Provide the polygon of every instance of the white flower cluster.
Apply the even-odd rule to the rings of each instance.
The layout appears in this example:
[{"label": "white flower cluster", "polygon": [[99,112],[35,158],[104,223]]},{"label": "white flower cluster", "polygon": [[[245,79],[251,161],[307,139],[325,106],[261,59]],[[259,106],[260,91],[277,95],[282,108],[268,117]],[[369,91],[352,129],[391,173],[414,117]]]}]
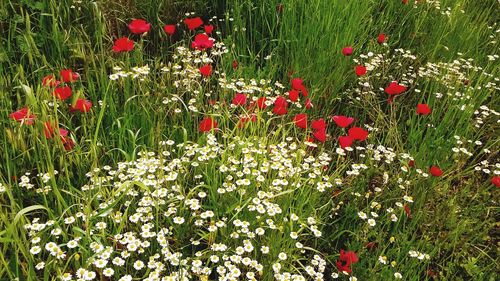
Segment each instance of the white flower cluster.
[{"label": "white flower cluster", "polygon": [[[38,217],[25,226],[32,244],[30,252],[40,262],[39,269],[44,268],[50,274],[58,274],[62,280],[96,280],[98,274],[118,280],[129,280],[140,277],[144,280],[195,280],[215,275],[220,280],[257,280],[268,274],[278,280],[324,280],[327,263],[314,248],[314,240],[322,236],[318,210],[310,203],[321,199],[322,192],[332,189],[334,181],[324,174],[324,167],[330,164],[331,158],[323,152],[314,157],[290,138],[276,145],[267,143],[262,139],[243,140],[238,138],[224,146],[208,133],[205,146],[190,142],[176,144],[171,140],[160,143],[163,148],[159,153],[141,152],[137,160],[119,163],[116,168],[105,166],[87,173],[90,182],[81,188],[84,193],[80,203],[61,217],[42,223]],[[303,206],[295,206],[293,198],[299,196],[308,198]],[[64,262],[67,272],[58,271]],[[80,260],[66,259],[78,254]]]},{"label": "white flower cluster", "polygon": [[[36,178],[30,178],[31,174],[31,172],[27,172],[22,176],[19,178],[19,182],[18,183],[20,187],[28,189],[28,190],[33,189],[38,193],[48,194],[52,189],[49,182],[54,176],[58,174],[58,170],[54,170],[53,173],[37,173]],[[41,185],[43,186],[36,188],[35,189],[36,186],[34,182],[36,182]]]},{"label": "white flower cluster", "polygon": [[150,67],[147,65],[143,65],[145,66],[140,66],[132,67],[130,71],[125,71],[120,67],[113,67],[114,73],[109,75],[109,79],[112,80],[117,80],[121,78],[123,78],[130,77],[134,79],[137,78],[141,81],[144,81],[146,77],[150,74]]},{"label": "white flower cluster", "polygon": [[430,256],[428,254],[422,253],[418,251],[412,250],[409,251],[409,256],[413,258],[416,258],[420,260],[430,260]]}]

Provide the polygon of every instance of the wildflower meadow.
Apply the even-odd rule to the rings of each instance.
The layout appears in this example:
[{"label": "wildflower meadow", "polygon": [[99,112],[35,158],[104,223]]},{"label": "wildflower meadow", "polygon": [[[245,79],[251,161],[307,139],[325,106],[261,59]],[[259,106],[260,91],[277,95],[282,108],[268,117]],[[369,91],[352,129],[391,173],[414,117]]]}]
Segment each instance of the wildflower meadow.
[{"label": "wildflower meadow", "polygon": [[500,280],[500,204],[499,122],[500,112],[500,0],[23,0],[0,0],[0,280],[155,281],[219,280],[278,281]]}]

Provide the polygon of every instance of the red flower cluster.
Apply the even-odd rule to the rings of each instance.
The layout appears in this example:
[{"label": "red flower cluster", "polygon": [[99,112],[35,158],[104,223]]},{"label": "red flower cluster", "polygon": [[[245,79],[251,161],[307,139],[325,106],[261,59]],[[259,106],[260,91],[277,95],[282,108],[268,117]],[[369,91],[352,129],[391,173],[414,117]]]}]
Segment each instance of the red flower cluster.
[{"label": "red flower cluster", "polygon": [[[54,88],[52,94],[59,100],[63,101],[69,99],[72,95],[72,89],[68,84],[80,79],[80,75],[70,69],[65,69],[60,71],[60,81],[56,80],[55,75],[51,74],[45,76],[42,80],[42,86],[47,87]],[[9,117],[14,120],[23,124],[32,125],[36,119],[36,117],[27,106],[10,114]],[[91,110],[92,102],[79,97],[74,103],[69,105],[69,108],[71,112],[77,111],[85,113]],[[62,128],[58,129],[61,141],[66,150],[70,150],[75,146],[75,142],[68,136],[68,131]],[[49,120],[43,123],[43,134],[48,139],[52,139],[56,136],[54,128]]]},{"label": "red flower cluster", "polygon": [[[213,41],[207,36],[212,33],[214,29],[214,25],[204,25],[204,34],[198,34],[192,44],[192,48],[199,50],[205,50],[211,48],[213,45]],[[144,34],[148,32],[151,28],[151,24],[143,19],[133,19],[128,25],[129,30],[133,34]],[[117,53],[124,52],[128,52],[134,49],[134,41],[127,37],[123,37],[115,40],[112,50]],[[204,24],[203,20],[199,17],[195,17],[193,18],[187,18],[183,21],[187,28],[192,31],[200,27]],[[176,24],[167,24],[162,27],[165,33],[171,36],[175,34],[177,28]]]},{"label": "red flower cluster", "polygon": [[[353,127],[348,130],[348,136],[340,136],[338,140],[341,147],[342,148],[350,147],[353,143],[353,142],[357,140],[362,141],[366,140],[369,134],[367,131],[362,128],[358,127]],[[354,122],[354,118],[341,115],[337,116],[333,116],[332,120],[336,123],[336,125],[342,128],[346,128]]]},{"label": "red flower cluster", "polygon": [[349,251],[345,252],[342,248],[340,251],[340,256],[338,260],[336,261],[336,265],[339,271],[344,272],[348,274],[352,272],[352,270],[351,265],[358,262],[360,260],[359,259],[355,252],[351,251]]},{"label": "red flower cluster", "polygon": [[[59,81],[55,81],[55,76],[51,74],[44,77],[42,81],[42,85],[47,86],[53,87],[57,86],[53,92],[53,96],[62,101],[69,99],[72,95],[72,91],[71,87],[67,85],[59,86],[62,83]],[[89,112],[92,106],[92,102],[81,98],[76,100],[75,104],[69,106],[71,112],[78,111],[84,113]],[[70,69],[65,69],[60,71],[60,74],[62,82],[67,83],[73,82],[79,79],[80,75]],[[127,38],[123,38],[127,40]]]},{"label": "red flower cluster", "polygon": [[326,131],[327,125],[324,119],[320,118],[320,119],[312,121],[311,123],[311,127],[313,130],[313,135],[315,139],[321,142],[325,142],[326,140]]},{"label": "red flower cluster", "polygon": [[[14,112],[9,115],[10,118],[15,120],[20,123],[28,125],[32,125],[36,119],[35,115],[30,113],[29,107],[25,107],[21,109]],[[59,128],[59,135],[64,146],[66,150],[71,150],[74,146],[74,141],[68,137],[68,131],[62,128]],[[44,136],[48,139],[53,139],[55,135],[54,130],[50,122],[48,121],[44,123]]]},{"label": "red flower cluster", "polygon": [[293,90],[301,93],[303,97],[307,97],[308,96],[308,92],[306,87],[303,84],[303,80],[299,78],[295,78],[291,80],[292,88]]},{"label": "red flower cluster", "polygon": [[[62,143],[66,151],[68,151],[74,148],[75,145],[74,140],[67,136],[69,132],[63,128],[59,128],[59,136]],[[53,139],[55,135],[54,129],[53,128],[51,124],[52,123],[48,121],[44,123],[44,134],[47,139]]]},{"label": "red flower cluster", "polygon": [[71,83],[79,79],[80,75],[76,72],[74,72],[70,69],[65,69],[60,71],[61,81],[57,81],[54,75],[52,74],[45,76],[42,80],[42,85],[45,87],[55,87],[54,92],[53,90],[53,95],[60,100],[65,100],[72,96],[72,89],[68,85],[60,86],[61,82],[67,83]]}]

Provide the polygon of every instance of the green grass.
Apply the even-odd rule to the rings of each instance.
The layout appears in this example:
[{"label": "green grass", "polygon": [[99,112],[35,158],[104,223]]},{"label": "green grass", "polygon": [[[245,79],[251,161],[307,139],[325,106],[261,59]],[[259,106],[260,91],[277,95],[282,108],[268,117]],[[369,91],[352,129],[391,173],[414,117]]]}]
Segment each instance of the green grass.
[{"label": "green grass", "polygon": [[[169,208],[157,205],[154,209],[155,226],[171,225],[176,234],[169,238],[173,250],[193,258],[201,250],[204,260],[210,255],[209,245],[226,242],[233,252],[241,241],[227,238],[237,228],[231,223],[235,218],[251,222],[253,228],[267,222],[248,210],[239,209],[248,205],[260,189],[275,195],[271,200],[284,211],[276,217],[277,231],[269,230],[265,237],[253,239],[253,247],[270,246],[270,256],[256,251],[250,255],[266,267],[257,280],[273,280],[272,264],[277,261],[277,255],[284,250],[289,256],[283,267],[298,273],[318,253],[327,262],[325,276],[338,272],[334,263],[339,259],[339,249],[356,251],[360,261],[351,267],[358,280],[392,280],[399,271],[405,280],[495,280],[498,272],[498,188],[490,182],[495,172],[498,173],[498,0],[410,1],[232,0],[231,1],[45,1],[6,0],[0,2],[0,182],[6,191],[0,193],[0,280],[56,280],[59,274],[76,272],[79,267],[93,268],[88,263],[95,256],[90,249],[91,241],[114,247],[121,252],[120,245],[109,237],[122,231],[141,231],[139,225],[113,221],[109,214],[105,218],[109,229],[97,231],[95,225],[101,219],[92,217],[66,228],[62,221],[80,211],[89,217],[94,210],[100,213],[99,204],[112,201],[112,211],[123,211],[124,218],[136,212],[139,198],[123,193],[118,186],[97,184],[92,191],[82,189],[92,179],[85,174],[107,164],[116,170],[118,163],[139,159],[138,152],[164,150],[160,142],[170,139],[177,143],[207,145],[207,135],[198,130],[199,121],[208,116],[218,121],[219,130],[213,133],[224,148],[215,158],[201,161],[201,166],[179,165],[179,177],[175,182],[181,188],[168,191],[194,199],[202,189],[207,195],[201,209],[215,212],[214,221],[227,219],[227,227],[215,232],[193,226],[194,220],[180,226],[161,216]],[[275,171],[265,174],[264,185],[253,181],[242,193],[219,194],[217,190],[228,180],[220,165],[237,165],[230,161],[248,153],[243,152],[243,146],[262,144],[269,151],[281,142],[296,143],[305,155],[285,154],[293,167],[301,167],[309,154],[316,159],[324,152],[332,158],[327,167],[306,169],[308,171],[284,176]],[[272,97],[290,90],[290,76],[303,78],[314,106],[310,111],[290,105],[287,116],[270,116],[271,108],[256,111],[256,121],[238,129],[238,115],[251,113],[251,109],[228,106],[236,91],[221,87],[217,82],[224,72],[227,79],[266,79]],[[210,79],[189,78],[190,86],[174,87],[174,82],[182,80],[172,70],[164,73],[161,68],[171,62],[180,64],[196,72],[199,64],[183,63],[174,50],[180,46],[189,48],[195,33],[187,31],[182,23],[187,11],[208,21],[213,16],[217,41],[223,41],[229,52],[213,59],[215,72]],[[53,220],[64,229],[58,244],[81,235],[81,246],[60,262],[46,252],[35,258],[30,252],[30,233],[23,226],[38,216],[41,221]],[[337,138],[347,132],[331,122],[331,115],[355,116],[355,126],[368,125],[377,129],[370,132],[368,141],[357,143],[367,151],[356,150],[339,156]],[[71,67],[82,78],[72,84],[73,96],[66,102],[60,102],[41,83],[43,76]],[[307,112],[309,120],[324,118],[329,124],[327,141],[312,149],[303,143],[313,130],[304,131],[293,125],[293,115]],[[316,219],[322,231],[321,238],[304,228],[299,240],[312,250],[302,254],[288,234],[301,225],[289,220],[291,213],[297,213],[303,224],[309,215]],[[43,122],[51,120],[69,131],[75,147],[66,152],[60,138],[45,139]],[[144,80],[130,78],[110,79],[114,66],[126,70],[147,64],[151,68]],[[38,117],[31,127],[9,119],[9,114],[27,105]],[[127,25],[134,18],[143,18],[153,25],[145,36],[130,35]],[[125,35],[137,42],[131,53],[116,54],[111,51],[114,40]],[[388,95],[383,90],[393,79],[408,86],[408,90],[387,104]],[[86,113],[71,113],[65,104],[74,104],[79,97],[93,101],[93,109]],[[385,162],[372,159],[378,145],[393,149],[394,158]],[[46,194],[19,185],[21,177],[28,171],[36,188],[51,187]],[[155,189],[144,184],[144,177],[125,188],[137,191],[142,197]],[[169,198],[167,202],[179,206],[179,213],[189,219],[192,212],[181,199]],[[357,212],[378,212],[376,227],[369,227]],[[116,270],[146,278],[146,271],[134,271],[132,261]],[[428,116],[415,115],[416,104],[427,103],[433,110]],[[445,171],[442,177],[423,176],[431,165],[437,165]],[[171,38],[161,30],[164,24],[180,23],[176,34]],[[372,65],[365,77],[355,77],[354,68],[357,64]],[[281,177],[292,183],[280,191],[272,189],[272,181]],[[279,161],[269,152],[255,155],[258,163]],[[421,261],[407,254],[413,249],[430,255],[430,260]],[[324,193],[314,190],[318,180],[333,184]],[[366,165],[359,175],[348,175],[352,164]],[[182,158],[189,149],[180,148],[166,159]],[[354,53],[350,58],[342,55],[342,47],[354,46]],[[215,279],[215,275],[194,274],[193,280]],[[40,260],[46,260],[46,273],[34,268]],[[40,180],[37,173],[51,173],[50,179],[45,184]],[[325,179],[310,178],[308,169],[315,170]],[[376,43],[380,32],[388,36],[385,44]],[[474,170],[488,161],[489,173]],[[393,208],[398,220],[392,223],[387,208]],[[145,253],[154,255],[161,247],[155,244]],[[49,242],[48,230],[41,233],[42,243]],[[398,202],[410,206],[411,219]],[[404,203],[403,195],[412,196],[414,203]],[[415,167],[409,167],[407,153],[415,160]],[[203,240],[201,245],[191,245],[190,238]],[[179,268],[170,265],[162,277]],[[387,266],[378,261],[379,256],[387,256]],[[452,150],[464,147],[471,155]],[[192,103],[199,112],[194,112],[186,107]],[[477,117],[488,111],[478,126]],[[282,82],[284,89],[274,86],[274,81]],[[249,97],[260,97],[262,92],[249,94]],[[238,62],[238,69],[231,68],[234,60]],[[367,248],[366,243],[375,242],[375,247]],[[165,104],[165,98],[177,99]],[[340,272],[340,280],[349,280]],[[384,59],[374,60],[380,54]]]}]

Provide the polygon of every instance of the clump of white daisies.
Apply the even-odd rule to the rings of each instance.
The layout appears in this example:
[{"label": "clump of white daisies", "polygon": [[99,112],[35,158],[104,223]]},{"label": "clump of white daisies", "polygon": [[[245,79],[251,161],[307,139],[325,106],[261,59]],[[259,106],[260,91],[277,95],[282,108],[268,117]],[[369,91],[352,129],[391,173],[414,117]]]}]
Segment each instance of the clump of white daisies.
[{"label": "clump of white daisies", "polygon": [[[33,264],[40,272],[44,271],[63,280],[96,280],[104,276],[113,280],[199,280],[239,280],[327,280],[338,277],[334,259],[322,255],[325,236],[322,229],[343,212],[347,204],[353,204],[357,211],[351,217],[362,231],[361,241],[376,231],[384,233],[388,225],[395,224],[405,216],[405,208],[414,202],[410,187],[417,178],[427,178],[428,174],[418,169],[409,170],[408,163],[414,159],[406,153],[397,153],[391,148],[369,144],[346,150],[338,149],[330,154],[296,141],[290,137],[276,144],[272,140],[255,137],[246,139],[235,137],[224,145],[212,134],[207,134],[199,143],[162,141],[158,152],[141,152],[137,160],[118,163],[116,167],[104,166],[87,173],[88,183],[81,187],[83,196],[63,214],[49,219],[34,218],[25,227],[28,233]],[[374,172],[381,174],[381,184],[368,191],[366,186],[359,186],[356,179],[368,176]],[[30,181],[21,179],[26,189],[34,189]],[[339,189],[348,191],[345,195],[331,198]],[[388,201],[382,197],[387,192],[398,197]],[[42,180],[51,177],[46,174],[38,174]]]},{"label": "clump of white daisies", "polygon": [[296,143],[291,138],[274,146],[261,139],[242,140],[237,138],[225,147],[209,133],[203,145],[188,142],[177,144],[173,141],[164,141],[160,153],[142,152],[138,160],[120,163],[115,167],[105,166],[88,173],[89,183],[81,188],[85,195],[61,216],[45,221],[37,217],[26,225],[36,268],[64,280],[95,280],[106,277],[116,280],[129,280],[137,278],[144,280],[188,280],[200,278],[235,280],[242,278],[249,280],[309,280],[323,280],[327,263],[315,248],[316,240],[322,236],[322,215],[318,203],[324,200],[323,192],[332,188],[334,180],[326,175],[324,167],[330,164],[331,158],[325,153],[310,154],[305,145]]}]

